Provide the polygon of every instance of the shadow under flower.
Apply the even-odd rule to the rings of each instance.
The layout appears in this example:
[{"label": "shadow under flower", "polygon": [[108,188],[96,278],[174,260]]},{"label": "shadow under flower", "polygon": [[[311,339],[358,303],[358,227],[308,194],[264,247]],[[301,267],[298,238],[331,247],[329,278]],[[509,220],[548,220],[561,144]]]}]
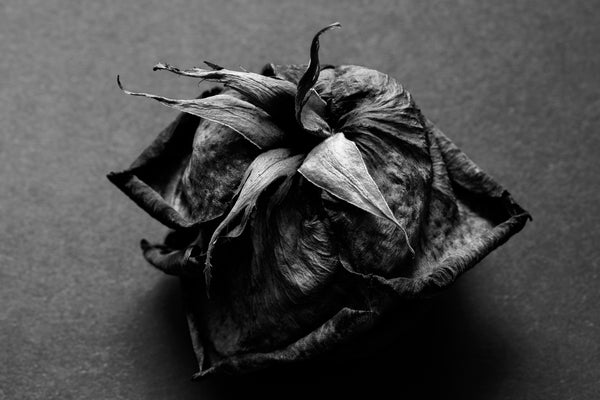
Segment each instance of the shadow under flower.
[{"label": "shadow under flower", "polygon": [[[168,394],[179,399],[210,398],[225,399],[246,397],[275,398],[299,398],[334,395],[338,398],[361,398],[367,395],[378,398],[385,393],[404,398],[434,399],[443,398],[477,399],[488,398],[498,391],[515,355],[501,328],[482,319],[473,296],[468,296],[470,279],[458,280],[454,286],[434,298],[423,301],[428,311],[422,314],[417,322],[406,328],[401,321],[388,320],[383,322],[393,334],[372,340],[386,342],[385,346],[370,342],[374,349],[372,354],[338,361],[320,360],[273,368],[241,376],[227,376],[213,377],[201,382],[188,382],[172,389]],[[167,325],[160,337],[171,345],[167,359],[163,360],[173,372],[191,375],[196,369],[192,348],[182,308],[178,282],[171,280],[157,287],[155,303],[162,324]]]}]

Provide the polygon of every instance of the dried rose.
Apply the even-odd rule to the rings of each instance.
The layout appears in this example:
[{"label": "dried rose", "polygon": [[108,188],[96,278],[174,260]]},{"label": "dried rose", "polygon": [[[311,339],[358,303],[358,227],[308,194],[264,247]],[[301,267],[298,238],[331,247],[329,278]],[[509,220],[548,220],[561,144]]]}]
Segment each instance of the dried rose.
[{"label": "dried rose", "polygon": [[318,56],[320,34],[340,24],[333,24],[318,32],[312,41],[309,66],[266,66],[262,74],[232,71],[207,62],[212,69],[183,70],[161,63],[154,68],[224,84],[225,90],[214,90],[195,100],[175,100],[143,93],[125,93],[151,98],[183,112],[125,171],[108,175],[110,180],[152,216],[173,230],[160,245],[141,241],[145,259],[162,271],[182,278],[190,330],[200,369],[196,378],[220,372],[244,372],[275,364],[311,358],[336,349],[369,331],[380,329],[376,323],[384,314],[403,319],[406,299],[427,296],[445,287],[523,227],[529,215],[512,200],[510,194],[471,161],[449,139],[421,114],[408,92],[392,78],[380,72],[357,66],[320,67]]}]

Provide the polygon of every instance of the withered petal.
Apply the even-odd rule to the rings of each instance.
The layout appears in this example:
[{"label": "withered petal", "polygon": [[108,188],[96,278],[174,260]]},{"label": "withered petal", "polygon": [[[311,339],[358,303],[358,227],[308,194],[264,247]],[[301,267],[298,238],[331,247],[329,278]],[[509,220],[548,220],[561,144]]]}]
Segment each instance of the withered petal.
[{"label": "withered petal", "polygon": [[169,125],[158,136],[125,171],[109,173],[108,178],[143,209],[160,222],[172,229],[186,229],[214,219],[222,215],[228,206],[247,168],[259,151],[256,147],[240,135],[229,128],[186,113],[182,113]]},{"label": "withered petal", "polygon": [[388,220],[368,214],[330,196],[324,196],[324,208],[332,222],[341,253],[353,267],[357,271],[380,274],[384,276],[396,276],[400,274],[410,274],[414,258],[406,244],[406,235],[413,249],[418,252],[423,221],[427,213],[429,192],[431,183],[431,161],[429,156],[424,156],[422,150],[415,152],[412,146],[401,140],[396,140],[392,135],[381,135],[367,131],[362,131],[349,135],[359,150],[366,167],[396,218],[400,221],[404,230]]},{"label": "withered petal", "polygon": [[319,216],[320,201],[320,190],[304,180],[299,174],[293,174],[282,178],[261,193],[256,203],[254,212],[242,237],[225,242],[216,249],[221,267],[214,270],[218,279],[213,279],[210,301],[206,303],[201,317],[211,336],[211,346],[214,351],[213,360],[259,349],[272,350],[288,344],[291,338],[301,337],[337,313],[341,295],[336,278],[339,264],[334,240],[331,236],[326,215]]},{"label": "withered petal", "polygon": [[[343,308],[331,318],[308,334],[286,346],[270,352],[251,352],[237,355],[222,359],[205,369],[201,368],[199,372],[194,375],[193,379],[199,380],[222,373],[229,374],[262,369],[269,365],[278,364],[287,364],[298,361],[308,360],[331,351],[356,339],[373,327],[376,320],[372,311]],[[197,336],[197,332],[192,332],[192,336]],[[198,358],[203,360],[203,354]]]},{"label": "withered petal", "polygon": [[[362,266],[359,259],[364,256],[365,240],[371,237],[378,238],[377,231],[370,229],[368,225],[362,225],[363,235],[356,227],[361,225],[347,210],[332,210],[334,225],[338,223],[337,233],[342,242],[347,241],[343,262],[349,271],[358,272],[355,276],[361,276],[372,292],[369,296],[375,299],[384,287],[393,290],[399,295],[407,298],[428,296],[451,284],[455,279],[523,228],[530,215],[515,203],[508,191],[477,166],[427,119],[425,125],[428,139],[432,173],[429,185],[425,190],[426,196],[421,199],[414,199],[405,191],[399,190],[399,195],[422,209],[412,218],[419,223],[419,230],[410,229],[411,234],[418,233],[418,245],[415,259],[405,263],[402,270],[396,272],[396,276],[369,272],[377,269],[374,265]],[[417,174],[405,182],[408,187],[420,181]],[[354,228],[343,223],[354,218]],[[388,194],[393,204],[397,202],[393,194]],[[335,213],[340,213],[343,217],[335,219]],[[378,252],[369,247],[374,254]],[[414,165],[419,164],[413,160]]]},{"label": "withered petal", "polygon": [[195,225],[195,221],[188,218],[187,207],[177,206],[174,200],[181,188],[181,178],[186,167],[190,156],[195,133],[200,123],[199,117],[181,113],[169,126],[164,129],[152,143],[131,165],[127,170],[108,173],[107,178],[150,215],[168,227],[174,229],[184,229]]},{"label": "withered petal", "polygon": [[258,272],[254,280],[263,280],[264,286],[265,298],[271,295],[279,304],[289,300],[293,303],[304,303],[308,296],[318,296],[318,291],[330,278],[338,264],[337,250],[329,228],[329,224],[325,216],[319,216],[320,200],[320,190],[296,174],[289,176],[274,190],[259,199],[255,216],[252,221],[252,231],[251,236],[253,251],[252,268]]},{"label": "withered petal", "polygon": [[239,187],[237,197],[230,212],[215,230],[211,238],[208,246],[205,272],[207,287],[211,277],[211,257],[214,248],[219,239],[223,237],[236,237],[242,234],[262,192],[279,179],[295,174],[298,167],[304,158],[304,154],[295,154],[291,149],[279,148],[262,153],[250,164]]},{"label": "withered petal", "polygon": [[332,80],[330,88],[330,99],[332,118],[335,122],[334,129],[348,133],[356,131],[368,131],[374,134],[391,136],[412,146],[416,151],[421,150],[426,154],[427,145],[423,131],[424,127],[421,112],[416,106],[409,92],[393,78],[386,74],[368,68],[357,66],[342,66],[334,69],[335,76]]},{"label": "withered petal", "polygon": [[428,217],[424,222],[421,247],[423,250],[414,274],[416,283],[412,288],[414,294],[426,295],[450,284],[461,274],[473,266],[492,251],[522,229],[531,216],[516,203],[508,191],[478,166],[454,144],[430,121],[425,119],[425,124],[429,138],[434,171]]}]

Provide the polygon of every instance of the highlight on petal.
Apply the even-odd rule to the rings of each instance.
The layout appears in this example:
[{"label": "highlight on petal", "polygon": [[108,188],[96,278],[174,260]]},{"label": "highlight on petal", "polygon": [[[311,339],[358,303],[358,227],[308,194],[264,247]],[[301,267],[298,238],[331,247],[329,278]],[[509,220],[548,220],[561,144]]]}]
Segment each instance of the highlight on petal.
[{"label": "highlight on petal", "polygon": [[209,70],[200,68],[182,69],[164,63],[160,63],[154,66],[154,70],[166,70],[182,76],[192,77],[222,83],[244,95],[248,102],[264,110],[275,119],[289,121],[292,117],[292,111],[296,89],[294,84],[284,80],[276,79],[255,73],[234,71],[225,69],[213,63],[204,62],[214,70]]},{"label": "highlight on petal", "polygon": [[336,130],[345,132],[349,135],[359,132],[365,132],[382,137],[388,137],[396,142],[402,142],[427,157],[427,143],[422,116],[411,95],[401,84],[387,74],[368,68],[357,66],[341,66],[336,69],[336,76],[331,85],[331,94],[329,112]]},{"label": "highlight on petal", "polygon": [[[301,78],[297,86],[297,91],[295,101],[295,116],[298,123],[307,130],[312,133],[317,133],[321,136],[324,136],[322,129],[316,128],[313,126],[322,126],[325,121],[312,122],[310,126],[305,126],[303,119],[302,111],[313,95],[309,93],[317,81],[320,73],[320,67],[318,51],[319,51],[319,39],[320,35],[334,28],[340,28],[342,25],[336,22],[320,30],[314,37],[311,44],[310,53],[310,58],[307,70]],[[310,120],[316,118],[317,112],[307,118]]]},{"label": "highlight on petal", "polygon": [[231,210],[227,216],[215,230],[208,245],[205,273],[205,279],[208,288],[211,277],[211,257],[214,247],[220,238],[225,237],[231,238],[240,236],[243,232],[261,194],[272,184],[281,179],[295,174],[304,157],[303,154],[293,154],[292,150],[285,148],[280,148],[265,152],[258,156],[249,167],[238,190],[237,198]]},{"label": "highlight on petal", "polygon": [[411,246],[408,237],[404,228],[396,218],[390,208],[376,183],[369,173],[359,150],[353,142],[345,138],[344,134],[340,132],[322,142],[310,152],[298,170],[307,180],[336,197],[374,215],[387,219],[396,224],[404,233],[409,250],[414,254],[414,250]]},{"label": "highlight on petal", "polygon": [[268,149],[282,144],[285,140],[286,133],[277,126],[266,112],[252,104],[232,96],[221,94],[201,99],[183,100],[173,99],[146,93],[129,91],[123,88],[118,75],[117,82],[121,90],[129,95],[150,98],[156,100],[162,104],[186,113],[191,114],[228,127],[240,134],[260,149]]}]

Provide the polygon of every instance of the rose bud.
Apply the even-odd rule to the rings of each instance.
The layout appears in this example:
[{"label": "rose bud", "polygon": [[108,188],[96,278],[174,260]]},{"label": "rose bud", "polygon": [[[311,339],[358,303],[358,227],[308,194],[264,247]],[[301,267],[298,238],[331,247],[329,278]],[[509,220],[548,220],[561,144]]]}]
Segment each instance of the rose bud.
[{"label": "rose bud", "polygon": [[421,113],[409,93],[395,80],[382,72],[358,66],[321,66],[319,62],[319,36],[337,23],[318,31],[311,44],[309,65],[267,65],[261,74],[229,70],[207,62],[209,67],[184,70],[162,63],[154,69],[219,83],[225,86],[188,101],[123,90],[130,95],[148,97],[182,112],[125,171],[108,174],[111,181],[153,217],[171,229],[163,244],[141,243],[144,256],[156,268],[181,278],[191,337],[199,363],[197,378],[223,372],[237,373],[331,354],[377,329],[383,317],[401,320],[407,316],[406,305],[443,289],[524,226],[530,215],[514,202],[509,192],[479,168]]}]

